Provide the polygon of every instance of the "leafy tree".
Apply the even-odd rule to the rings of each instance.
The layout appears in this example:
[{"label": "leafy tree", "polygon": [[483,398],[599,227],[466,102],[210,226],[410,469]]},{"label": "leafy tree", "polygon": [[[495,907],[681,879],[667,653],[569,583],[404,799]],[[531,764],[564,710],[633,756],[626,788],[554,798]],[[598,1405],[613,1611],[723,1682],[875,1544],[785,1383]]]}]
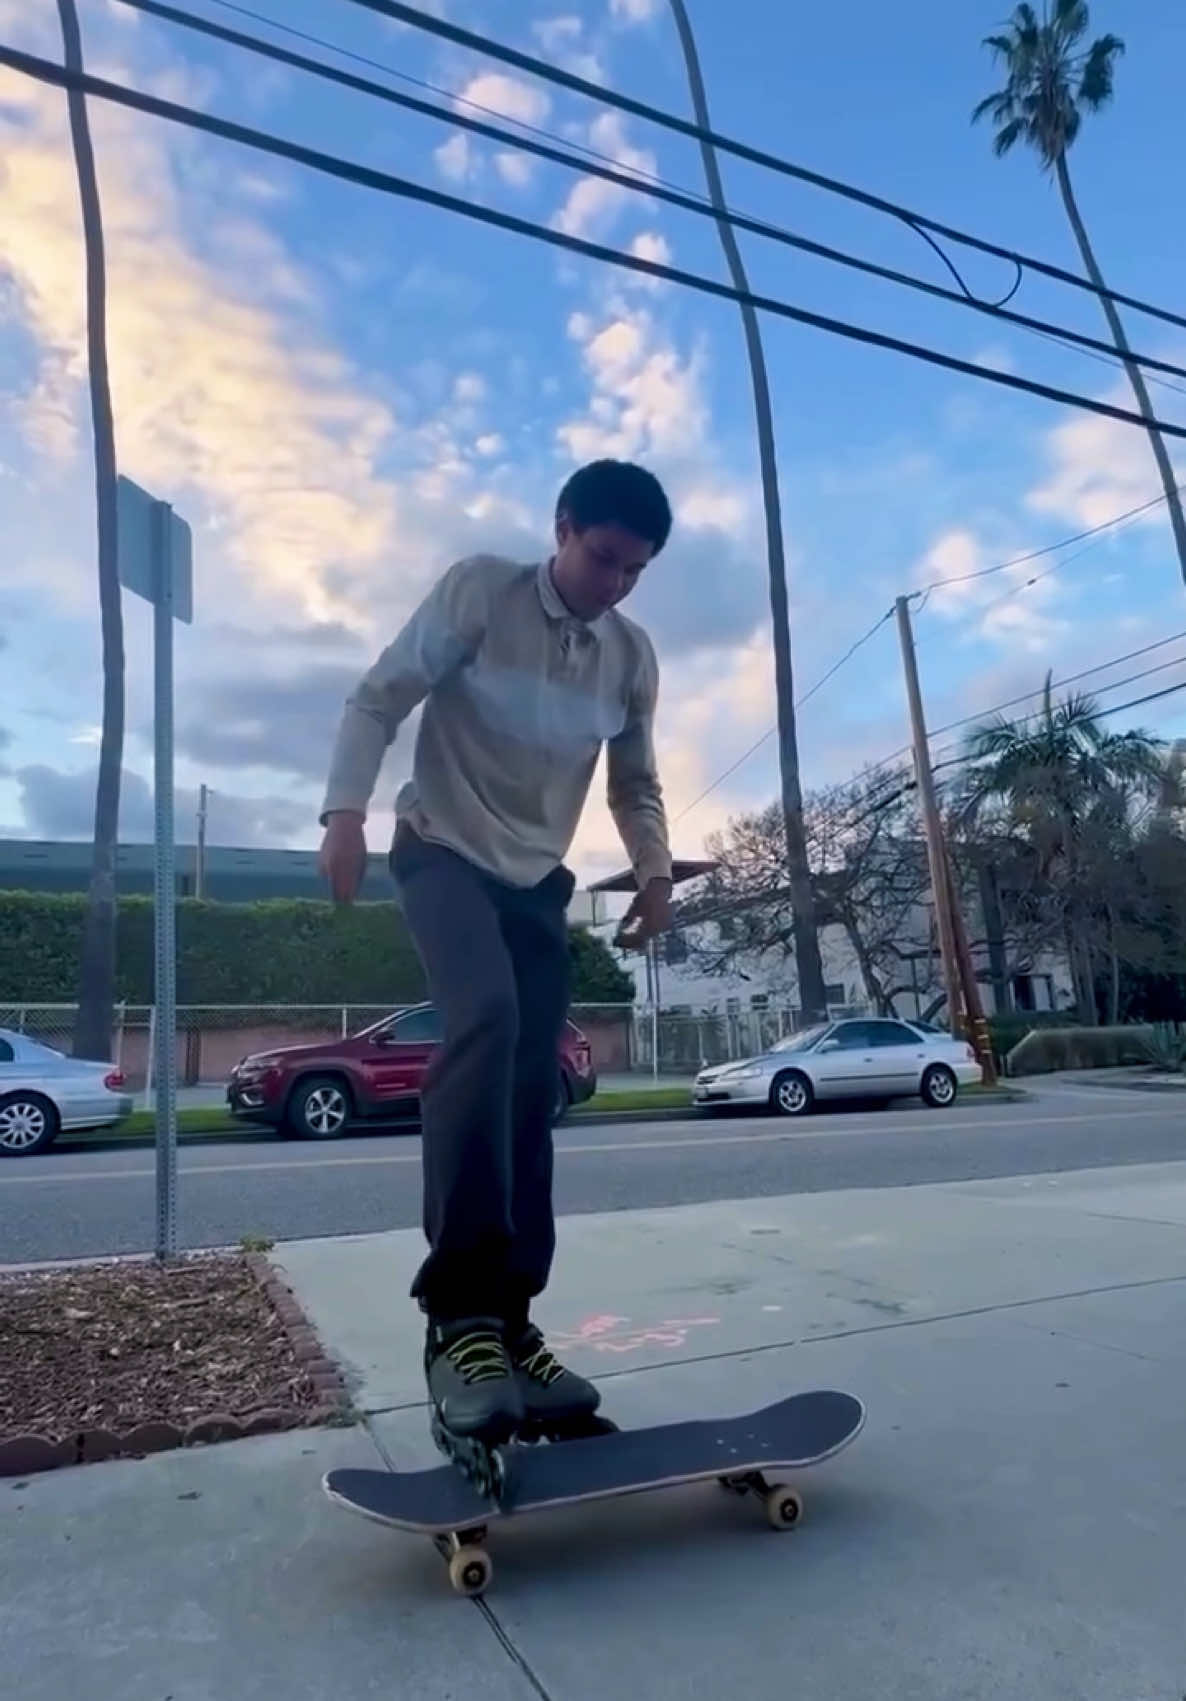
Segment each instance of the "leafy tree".
[{"label": "leafy tree", "polygon": [[1102,909],[1115,955],[1115,874],[1119,843],[1130,843],[1132,802],[1158,795],[1165,775],[1160,743],[1144,731],[1109,732],[1091,696],[1075,693],[1056,703],[1049,673],[1038,714],[1013,721],[1002,716],[972,729],[964,747],[969,764],[965,817],[971,820],[989,799],[1003,803],[1010,823],[1032,847],[1038,874],[1055,903],[1081,1021],[1094,1021],[1096,1008],[1092,962],[1093,941]]}]

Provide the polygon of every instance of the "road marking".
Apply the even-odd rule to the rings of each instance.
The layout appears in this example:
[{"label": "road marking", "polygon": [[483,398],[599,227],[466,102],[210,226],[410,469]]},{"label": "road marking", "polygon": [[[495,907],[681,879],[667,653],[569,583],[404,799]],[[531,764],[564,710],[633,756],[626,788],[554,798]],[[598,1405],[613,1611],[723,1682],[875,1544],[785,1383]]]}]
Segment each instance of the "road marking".
[{"label": "road marking", "polygon": [[[923,1132],[947,1132],[970,1125],[964,1112],[958,1122],[944,1123],[932,1119],[905,1126],[874,1125],[828,1131],[817,1127],[785,1127],[772,1132],[578,1144],[556,1144],[557,1156],[644,1152],[727,1147],[738,1145],[787,1143],[812,1138],[860,1137],[873,1132],[900,1134]],[[420,1151],[413,1153],[351,1155],[342,1157],[286,1158],[183,1166],[180,1173],[188,1177],[308,1169],[420,1165]],[[113,1170],[44,1172],[33,1175],[8,1175],[7,1166],[0,1176],[0,1187],[74,1181],[101,1182],[153,1178],[154,1166]],[[1020,1118],[976,1120],[977,1129],[1030,1129],[1042,1126],[1075,1125],[1119,1120],[1116,1112],[1092,1116],[1062,1115]],[[1166,1110],[1126,1111],[1123,1121],[1165,1119]]]}]

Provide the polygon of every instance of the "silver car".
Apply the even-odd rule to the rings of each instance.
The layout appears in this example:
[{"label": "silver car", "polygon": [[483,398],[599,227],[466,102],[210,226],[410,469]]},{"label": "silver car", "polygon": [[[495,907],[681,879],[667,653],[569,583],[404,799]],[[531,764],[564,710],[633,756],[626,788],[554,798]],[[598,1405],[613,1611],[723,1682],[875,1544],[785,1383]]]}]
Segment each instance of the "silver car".
[{"label": "silver car", "polygon": [[133,1110],[133,1095],[125,1089],[123,1074],[111,1063],[75,1059],[18,1032],[0,1027],[0,1156],[27,1156],[47,1149],[61,1130],[108,1126],[124,1120]]},{"label": "silver car", "polygon": [[888,1017],[832,1021],[786,1037],[762,1056],[701,1070],[695,1081],[694,1101],[702,1107],[733,1105],[764,1106],[789,1117],[808,1113],[816,1101],[855,1098],[883,1099],[918,1096],[928,1105],[942,1109],[954,1103],[960,1086],[980,1082],[982,1071],[971,1046],[946,1034]]}]

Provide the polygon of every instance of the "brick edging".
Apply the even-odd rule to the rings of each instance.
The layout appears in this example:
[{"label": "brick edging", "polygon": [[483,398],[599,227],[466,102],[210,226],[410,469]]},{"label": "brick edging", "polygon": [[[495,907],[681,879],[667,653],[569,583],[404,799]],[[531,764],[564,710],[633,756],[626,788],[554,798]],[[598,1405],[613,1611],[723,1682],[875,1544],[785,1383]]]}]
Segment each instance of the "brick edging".
[{"label": "brick edging", "polygon": [[149,1420],[124,1433],[97,1426],[55,1441],[42,1433],[0,1436],[0,1477],[20,1477],[68,1465],[91,1463],[117,1458],[138,1458],[154,1453],[329,1423],[345,1424],[353,1418],[352,1402],[338,1369],[327,1356],[288,1285],[261,1253],[244,1254],[248,1269],[262,1287],[281,1324],[297,1364],[316,1392],[316,1402],[307,1409],[266,1407],[241,1418],[215,1410],[182,1426],[163,1420]]},{"label": "brick edging", "polygon": [[264,1290],[284,1329],[295,1358],[318,1393],[319,1399],[316,1409],[321,1415],[319,1421],[348,1419],[354,1411],[351,1398],[337,1365],[327,1355],[315,1331],[306,1317],[291,1287],[263,1253],[247,1253],[246,1262]]}]

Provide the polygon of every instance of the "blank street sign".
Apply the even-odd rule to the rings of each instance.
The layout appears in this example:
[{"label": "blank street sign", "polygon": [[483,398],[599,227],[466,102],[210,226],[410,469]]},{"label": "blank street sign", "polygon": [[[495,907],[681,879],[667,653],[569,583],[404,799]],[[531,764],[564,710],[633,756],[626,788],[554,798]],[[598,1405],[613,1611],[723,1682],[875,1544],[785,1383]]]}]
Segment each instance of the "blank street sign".
[{"label": "blank street sign", "polygon": [[[121,475],[117,481],[117,510],[119,577],[125,587],[152,603],[158,599],[154,571],[154,529],[157,500],[131,480]],[[193,623],[193,599],[192,534],[188,524],[170,510],[168,534],[169,558],[172,574],[172,600],[174,617],[185,624]]]}]

